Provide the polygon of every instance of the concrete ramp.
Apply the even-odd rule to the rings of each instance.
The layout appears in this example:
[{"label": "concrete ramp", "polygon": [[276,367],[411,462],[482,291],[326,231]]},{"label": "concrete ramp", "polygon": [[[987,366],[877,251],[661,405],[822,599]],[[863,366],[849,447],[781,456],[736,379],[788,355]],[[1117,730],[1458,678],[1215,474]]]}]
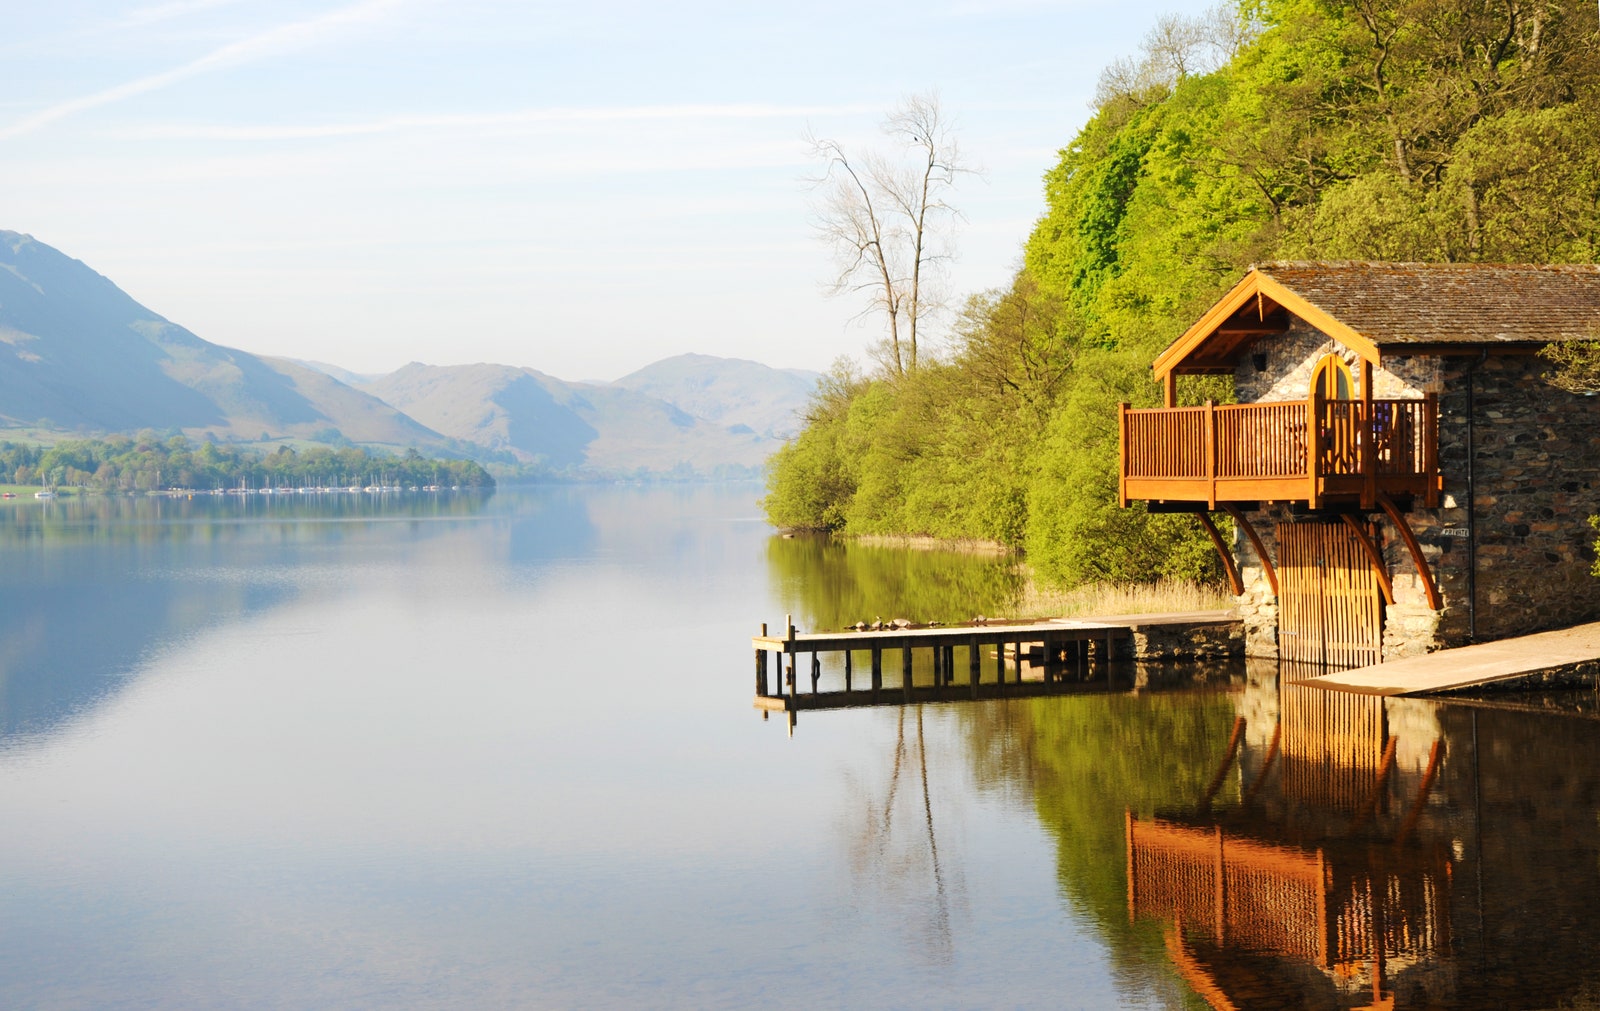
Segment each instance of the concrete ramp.
[{"label": "concrete ramp", "polygon": [[1536,677],[1557,668],[1600,660],[1600,622],[1446,650],[1292,682],[1336,690],[1388,696],[1421,695]]}]

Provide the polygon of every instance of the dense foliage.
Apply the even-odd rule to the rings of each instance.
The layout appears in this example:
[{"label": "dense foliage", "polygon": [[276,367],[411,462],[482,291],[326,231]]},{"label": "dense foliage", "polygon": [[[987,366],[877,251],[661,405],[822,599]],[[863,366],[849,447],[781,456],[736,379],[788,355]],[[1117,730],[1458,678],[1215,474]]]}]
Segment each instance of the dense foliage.
[{"label": "dense foliage", "polygon": [[[820,388],[804,431],[772,460],[766,509],[772,522],[789,527],[995,539],[1026,550],[1041,576],[1062,583],[1206,576],[1216,563],[1193,519],[1116,508],[1116,403],[1157,404],[1147,365],[1256,260],[1356,258],[1431,261],[1589,262],[1600,242],[1600,66],[1595,6],[1530,0],[1250,0],[1184,32],[1164,20],[1138,61],[1116,64],[1103,81],[1096,112],[1045,177],[1046,209],[1026,245],[1022,267],[1010,288],[974,296],[956,322],[946,354],[903,375],[864,378],[838,366]],[[1231,395],[1221,380],[1185,379],[1179,392],[1185,403]]]},{"label": "dense foliage", "polygon": [[173,488],[193,489],[371,485],[453,485],[491,488],[495,481],[477,462],[424,458],[413,449],[398,457],[357,447],[314,447],[300,451],[285,445],[270,453],[206,442],[195,443],[180,435],[164,438],[149,432],[139,436],[65,441],[52,446],[0,442],[0,476],[21,485],[70,485],[105,491],[148,491]]}]

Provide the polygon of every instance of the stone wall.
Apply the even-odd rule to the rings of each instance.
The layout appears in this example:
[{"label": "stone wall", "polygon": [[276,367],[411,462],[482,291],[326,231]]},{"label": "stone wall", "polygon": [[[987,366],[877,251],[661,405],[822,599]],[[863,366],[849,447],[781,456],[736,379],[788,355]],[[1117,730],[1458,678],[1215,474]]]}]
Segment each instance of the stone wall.
[{"label": "stone wall", "polygon": [[[1395,594],[1395,604],[1386,609],[1384,656],[1399,657],[1467,643],[1470,637],[1467,483],[1467,372],[1474,372],[1477,579],[1476,638],[1485,640],[1600,619],[1600,579],[1591,575],[1594,532],[1586,521],[1600,511],[1600,398],[1569,394],[1541,381],[1547,364],[1530,355],[1410,356],[1390,354],[1373,374],[1375,398],[1440,396],[1440,462],[1445,484],[1440,508],[1429,510],[1417,503],[1406,516],[1443,596],[1443,611],[1430,610],[1417,569],[1393,525],[1381,512],[1372,514]],[[1346,347],[1298,321],[1288,333],[1263,339],[1252,350],[1266,355],[1266,369],[1258,372],[1250,354],[1244,355],[1235,377],[1240,402],[1304,399],[1317,361],[1330,352],[1345,357],[1359,383],[1359,358]],[[1277,606],[1256,555],[1241,533],[1234,538],[1246,591],[1236,601],[1245,627],[1245,649],[1252,656],[1276,656]],[[1278,556],[1273,525],[1295,518],[1288,505],[1268,506],[1247,516],[1274,559]]]}]

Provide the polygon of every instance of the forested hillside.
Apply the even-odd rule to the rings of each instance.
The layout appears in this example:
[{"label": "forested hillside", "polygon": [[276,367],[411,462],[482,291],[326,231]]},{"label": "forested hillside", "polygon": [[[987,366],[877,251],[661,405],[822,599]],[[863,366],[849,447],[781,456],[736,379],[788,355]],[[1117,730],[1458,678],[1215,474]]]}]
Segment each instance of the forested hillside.
[{"label": "forested hillside", "polygon": [[[861,376],[839,366],[820,385],[803,432],[773,459],[766,502],[769,519],[781,526],[992,539],[1025,549],[1041,578],[1055,582],[1206,577],[1216,563],[1193,519],[1116,508],[1116,403],[1157,404],[1148,363],[1255,262],[1282,258],[1516,262],[1591,262],[1600,240],[1600,28],[1593,3],[1522,0],[1275,0],[1240,4],[1203,20],[1163,19],[1138,56],[1107,68],[1092,117],[1045,176],[1046,204],[1011,287],[974,296],[954,321],[948,350],[897,376]],[[1224,380],[1186,379],[1179,389],[1184,403],[1230,396]]]}]

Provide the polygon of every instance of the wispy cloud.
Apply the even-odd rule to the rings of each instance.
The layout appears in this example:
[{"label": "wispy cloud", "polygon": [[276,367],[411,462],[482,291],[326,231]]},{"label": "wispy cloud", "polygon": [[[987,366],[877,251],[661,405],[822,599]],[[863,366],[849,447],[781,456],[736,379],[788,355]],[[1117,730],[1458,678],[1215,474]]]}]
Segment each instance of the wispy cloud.
[{"label": "wispy cloud", "polygon": [[356,122],[323,124],[247,125],[160,125],[118,131],[124,139],[166,140],[283,141],[355,137],[421,131],[509,129],[543,126],[600,124],[619,122],[802,119],[809,117],[877,114],[882,109],[871,105],[797,106],[758,104],[687,104],[654,106],[537,108],[491,113],[469,113],[390,117]]},{"label": "wispy cloud", "polygon": [[171,0],[171,2],[157,4],[136,9],[122,18],[118,23],[120,27],[131,27],[150,24],[186,16],[198,12],[236,5],[244,0]]},{"label": "wispy cloud", "polygon": [[211,72],[248,63],[279,53],[306,47],[352,27],[377,21],[407,0],[365,0],[316,17],[279,26],[251,37],[228,44],[185,64],[47,107],[0,129],[0,140],[13,139],[79,113],[160,89]]}]

